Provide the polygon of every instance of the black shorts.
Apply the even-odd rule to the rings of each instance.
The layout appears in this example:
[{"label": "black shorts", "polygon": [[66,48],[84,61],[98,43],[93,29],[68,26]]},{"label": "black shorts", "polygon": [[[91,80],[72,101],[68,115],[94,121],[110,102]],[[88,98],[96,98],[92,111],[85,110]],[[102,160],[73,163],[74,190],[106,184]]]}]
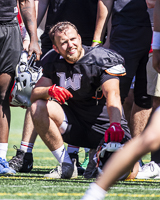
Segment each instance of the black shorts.
[{"label": "black shorts", "polygon": [[14,73],[16,67],[19,61],[22,49],[22,40],[19,26],[17,18],[16,18],[9,22],[1,23],[0,24],[0,73]]},{"label": "black shorts", "polygon": [[148,54],[150,49],[152,36],[152,31],[151,27],[126,26],[124,25],[117,25],[112,28],[110,40],[110,49],[112,49],[116,51],[121,55],[123,56],[125,60],[126,76],[122,77],[120,77],[120,90],[122,102],[123,104],[125,97],[127,97],[133,77],[136,76],[135,83],[134,93],[135,103],[139,106],[145,108],[151,108],[151,98],[147,93],[147,84],[146,67],[148,60]]},{"label": "black shorts", "polygon": [[[74,111],[70,109],[70,107],[66,105],[62,105],[62,107],[67,117],[68,121],[68,125],[67,129],[63,135],[62,133],[63,141],[69,144],[81,147],[84,147],[96,149],[100,142],[104,137],[104,132],[105,134],[106,129],[108,129],[110,124],[107,122],[102,121],[104,120],[98,120],[98,118],[94,124],[90,124],[82,119],[81,120]],[[127,141],[131,138],[127,124],[127,121],[126,124],[123,124],[123,128],[125,132],[125,137],[122,142],[124,142],[123,143]]]}]

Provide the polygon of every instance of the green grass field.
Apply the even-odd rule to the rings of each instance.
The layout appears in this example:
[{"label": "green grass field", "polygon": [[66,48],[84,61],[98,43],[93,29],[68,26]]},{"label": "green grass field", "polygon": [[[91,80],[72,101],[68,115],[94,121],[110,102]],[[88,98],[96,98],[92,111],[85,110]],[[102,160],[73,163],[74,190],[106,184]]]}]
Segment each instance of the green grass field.
[{"label": "green grass field", "polygon": [[[34,167],[31,173],[18,173],[13,176],[0,176],[0,199],[11,199],[44,200],[59,200],[63,199],[68,200],[76,200],[81,198],[88,187],[90,183],[94,181],[94,179],[89,180],[83,179],[80,175],[77,179],[65,180],[57,180],[47,179],[43,178],[44,174],[49,172],[55,165],[56,167],[57,162],[45,145],[43,143],[39,137],[38,137],[35,144],[33,152],[34,158]],[[160,199],[160,180],[151,180],[142,180],[124,181],[120,181],[115,184],[107,194],[105,199],[114,200],[140,200],[145,199],[149,200],[154,199]],[[7,157],[8,160],[12,158],[16,152],[13,148],[13,145],[16,145],[19,149],[20,145],[21,137],[23,125],[25,110],[21,108],[11,108],[12,114],[10,133],[9,142],[9,147]],[[150,153],[143,158],[143,162],[150,162]],[[83,161],[84,152],[82,148],[80,155],[80,161]]]}]

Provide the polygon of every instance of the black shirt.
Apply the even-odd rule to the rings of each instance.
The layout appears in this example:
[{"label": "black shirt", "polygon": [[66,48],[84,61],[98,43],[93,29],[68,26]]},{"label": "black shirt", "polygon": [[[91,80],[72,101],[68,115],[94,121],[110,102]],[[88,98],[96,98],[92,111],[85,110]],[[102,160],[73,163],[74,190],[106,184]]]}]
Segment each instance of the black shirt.
[{"label": "black shirt", "polygon": [[62,1],[56,0],[50,0],[48,14],[47,12],[47,16],[44,34],[42,34],[41,39],[42,45],[42,49],[48,49],[48,50],[52,49],[52,44],[48,34],[50,28],[58,22],[63,21],[68,21],[72,23],[77,27],[78,31],[82,38],[82,42],[84,45],[88,45],[88,46],[92,44],[93,36],[95,28],[96,19],[97,11],[97,6],[98,0],[60,0]]},{"label": "black shirt", "polygon": [[117,25],[122,24],[120,25],[137,26],[150,26],[150,22],[149,15],[147,11],[147,9],[146,0],[115,0],[114,3],[112,15],[112,26]]},{"label": "black shirt", "polygon": [[[97,89],[106,81],[110,79],[117,78],[119,77],[109,75],[105,71],[106,67],[112,65],[125,62],[119,54],[119,57],[114,56],[114,52],[108,50],[101,47],[94,47],[96,48],[84,46],[83,47],[85,51],[85,55],[79,60],[75,64],[70,64],[63,59],[63,57],[58,54],[53,50],[46,56],[42,59],[41,64],[43,68],[43,76],[51,79],[53,83],[57,85],[57,86],[61,86],[67,89],[72,93],[73,97],[67,101],[68,104],[82,119],[90,122],[93,121],[100,116],[104,119],[109,121],[109,119],[105,103],[107,102],[101,91],[97,92]],[[95,56],[94,54],[95,50],[101,53]],[[114,57],[114,59],[111,58]]]},{"label": "black shirt", "polygon": [[11,21],[16,15],[17,17],[18,11],[17,4],[17,0],[0,0],[0,22],[4,22]]}]

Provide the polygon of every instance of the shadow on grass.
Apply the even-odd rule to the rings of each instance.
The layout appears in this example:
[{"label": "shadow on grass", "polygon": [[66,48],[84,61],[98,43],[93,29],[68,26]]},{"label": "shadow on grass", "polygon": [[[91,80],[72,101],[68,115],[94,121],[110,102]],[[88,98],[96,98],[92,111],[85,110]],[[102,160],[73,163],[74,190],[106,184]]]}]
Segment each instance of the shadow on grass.
[{"label": "shadow on grass", "polygon": [[31,169],[33,170],[29,173],[32,174],[43,174],[43,175],[50,172],[52,169],[53,168],[48,169],[40,168],[42,169],[37,168],[39,169],[33,168],[35,169]]}]

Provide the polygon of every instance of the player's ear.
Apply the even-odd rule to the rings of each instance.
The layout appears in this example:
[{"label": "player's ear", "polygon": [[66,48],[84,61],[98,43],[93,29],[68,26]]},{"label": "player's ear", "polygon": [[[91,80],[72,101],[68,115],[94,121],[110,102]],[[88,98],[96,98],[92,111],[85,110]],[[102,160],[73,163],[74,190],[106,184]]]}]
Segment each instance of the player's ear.
[{"label": "player's ear", "polygon": [[55,51],[59,54],[59,51],[57,47],[55,47],[57,46],[53,44],[52,46]]},{"label": "player's ear", "polygon": [[80,35],[78,33],[78,38],[82,44],[82,40]]}]

